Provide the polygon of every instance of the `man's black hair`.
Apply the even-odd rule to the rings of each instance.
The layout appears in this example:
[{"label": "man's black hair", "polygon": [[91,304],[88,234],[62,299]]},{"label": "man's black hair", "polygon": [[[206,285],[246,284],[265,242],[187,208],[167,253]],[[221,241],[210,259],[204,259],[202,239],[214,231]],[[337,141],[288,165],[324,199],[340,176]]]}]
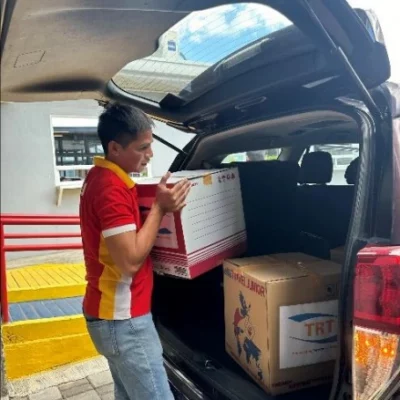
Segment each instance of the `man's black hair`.
[{"label": "man's black hair", "polygon": [[117,103],[111,103],[106,106],[104,111],[100,116],[98,126],[98,135],[102,145],[105,155],[108,151],[108,145],[112,140],[124,147],[128,146],[133,140],[137,139],[138,135],[153,128],[155,123],[146,114],[136,107]]}]

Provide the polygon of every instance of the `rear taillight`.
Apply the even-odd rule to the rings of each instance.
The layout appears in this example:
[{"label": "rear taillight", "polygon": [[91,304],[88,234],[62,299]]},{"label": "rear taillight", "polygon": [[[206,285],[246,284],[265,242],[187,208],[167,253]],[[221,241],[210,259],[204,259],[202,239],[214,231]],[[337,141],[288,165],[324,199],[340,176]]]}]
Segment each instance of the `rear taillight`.
[{"label": "rear taillight", "polygon": [[354,316],[353,379],[354,400],[369,400],[375,398],[380,391],[391,379],[400,366],[400,247],[366,247],[358,255],[354,284]]}]

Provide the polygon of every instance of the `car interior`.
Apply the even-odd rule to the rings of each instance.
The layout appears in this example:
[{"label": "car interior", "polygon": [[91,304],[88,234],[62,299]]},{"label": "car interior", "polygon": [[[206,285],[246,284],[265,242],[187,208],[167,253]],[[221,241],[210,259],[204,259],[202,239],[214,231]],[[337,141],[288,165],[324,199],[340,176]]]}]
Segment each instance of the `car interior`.
[{"label": "car interior", "polygon": [[[345,245],[352,209],[354,191],[357,178],[358,148],[348,166],[337,173],[341,174],[341,184],[332,184],[333,168],[333,157],[329,151],[310,151],[313,145],[323,145],[360,144],[360,135],[356,122],[346,115],[326,110],[271,119],[250,126],[226,131],[201,139],[186,169],[225,167],[238,167],[240,178],[248,241],[246,257],[287,252],[301,252],[325,259],[330,259],[330,250]],[[176,349],[188,348],[189,363],[193,361],[193,354],[201,354],[209,361],[232,374],[234,380],[240,379],[241,386],[235,387],[237,398],[250,399],[248,389],[261,396],[256,385],[225,351],[224,338],[224,303],[222,266],[217,268],[193,280],[182,280],[165,276],[156,276],[154,299],[154,311],[162,339]],[[236,152],[268,148],[282,148],[277,160],[234,162],[224,164],[225,155]],[[330,388],[326,386],[311,389],[310,394],[320,393],[326,398]],[[226,375],[220,374],[221,384],[227,386]],[[297,398],[295,393],[282,396],[282,398]]]}]

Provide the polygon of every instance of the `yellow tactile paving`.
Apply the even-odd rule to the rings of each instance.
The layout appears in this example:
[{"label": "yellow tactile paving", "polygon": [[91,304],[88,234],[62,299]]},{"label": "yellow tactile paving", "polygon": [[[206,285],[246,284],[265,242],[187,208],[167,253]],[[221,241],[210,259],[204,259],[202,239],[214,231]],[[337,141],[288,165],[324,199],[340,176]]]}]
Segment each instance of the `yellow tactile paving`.
[{"label": "yellow tactile paving", "polygon": [[7,360],[7,375],[10,380],[17,379],[65,365],[85,360],[99,355],[94,347],[86,329],[82,333],[57,337],[53,337],[13,344],[9,344],[4,347],[5,356]]},{"label": "yellow tactile paving", "polygon": [[7,271],[7,281],[9,296],[10,303],[16,302],[62,298],[83,295],[86,283],[84,278],[85,276],[85,268],[83,263],[78,264],[44,264],[13,269]]},{"label": "yellow tactile paving", "polygon": [[15,344],[19,344],[32,341],[48,339],[86,333],[86,324],[83,315],[72,315],[74,316],[69,316],[46,318],[34,320],[27,320],[8,323],[2,325],[3,342],[5,346]]}]

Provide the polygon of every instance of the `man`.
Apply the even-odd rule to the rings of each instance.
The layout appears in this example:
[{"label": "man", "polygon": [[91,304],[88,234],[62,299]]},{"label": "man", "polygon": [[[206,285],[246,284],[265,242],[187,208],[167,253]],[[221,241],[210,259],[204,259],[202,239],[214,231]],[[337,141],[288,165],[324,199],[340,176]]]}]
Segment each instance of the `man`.
[{"label": "man", "polygon": [[115,385],[115,400],[166,400],[173,399],[163,364],[162,347],[151,316],[151,301],[153,282],[153,274],[149,254],[154,244],[162,219],[166,213],[180,211],[184,206],[191,184],[185,179],[170,189],[166,187],[169,173],[161,179],[151,211],[143,224],[140,217],[135,184],[128,174],[143,171],[153,155],[151,146],[153,122],[142,111],[130,106],[112,104],[99,116],[98,133],[106,158],[95,158],[93,167],[86,178],[81,193],[80,214],[86,273],[87,286],[83,307],[89,333],[98,352],[107,358]]}]

